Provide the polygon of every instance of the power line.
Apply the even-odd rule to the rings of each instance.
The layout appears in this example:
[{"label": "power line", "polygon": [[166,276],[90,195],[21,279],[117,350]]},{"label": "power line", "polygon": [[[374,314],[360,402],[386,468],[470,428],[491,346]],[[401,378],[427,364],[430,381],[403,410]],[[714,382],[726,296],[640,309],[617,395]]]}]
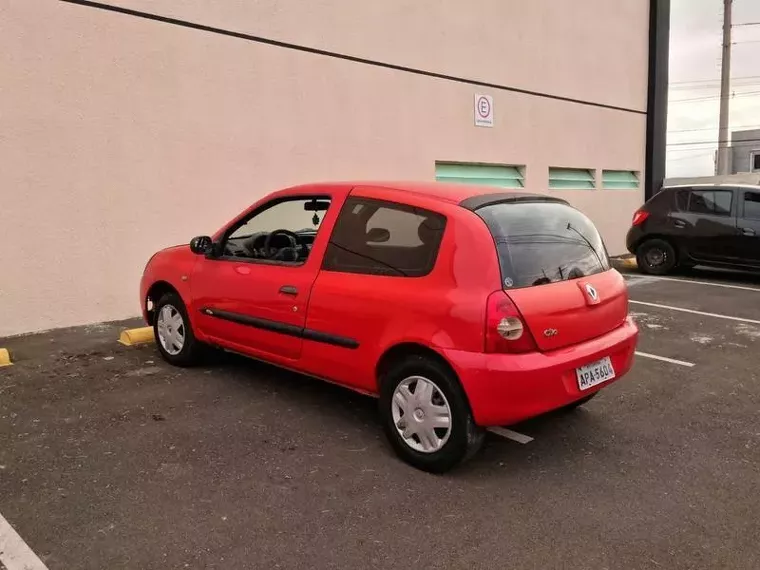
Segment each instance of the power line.
[{"label": "power line", "polygon": [[760,139],[743,139],[734,141],[730,140],[714,140],[704,141],[682,142],[667,143],[666,147],[667,146],[682,146],[705,145],[715,145],[723,143],[731,144],[735,146],[736,145],[747,143],[760,143]]},{"label": "power line", "polygon": [[[669,103],[673,103],[692,102],[703,101],[718,100],[721,98],[718,96],[706,96],[702,97],[693,98],[685,99],[678,99],[670,100]],[[760,95],[760,91],[752,91],[748,92],[740,92],[738,93],[734,92],[731,96],[732,99],[747,96],[755,96]]]},{"label": "power line", "polygon": [[[675,133],[692,132],[701,131],[716,130],[718,127],[706,127],[704,128],[687,129],[679,130],[674,130],[666,131],[669,133]],[[743,129],[760,129],[760,125],[737,125],[731,127],[732,130]]]},{"label": "power line", "polygon": [[[719,83],[721,79],[698,79],[700,80],[682,81],[674,81],[669,83],[669,85],[682,85],[686,84],[707,83]],[[732,81],[743,80],[755,80],[760,79],[760,75],[753,76],[746,76],[732,77]]]},{"label": "power line", "polygon": [[690,149],[686,148],[678,148],[674,149],[667,149],[667,154],[674,153],[690,153],[699,152],[713,154],[716,152],[715,149],[699,148],[694,148]]},{"label": "power line", "polygon": [[700,158],[704,156],[711,156],[715,153],[711,152],[705,152],[703,151],[699,154],[687,156],[681,156],[673,158],[668,158],[667,161],[670,162],[677,162],[685,160],[692,160]]},{"label": "power line", "polygon": [[[669,90],[674,91],[685,91],[714,90],[718,88],[720,84],[720,80],[715,80],[715,82],[711,84],[695,85],[673,85],[669,86]],[[756,81],[752,81],[750,82],[743,82],[739,84],[733,84],[734,87],[753,87],[760,86],[760,82]]]}]

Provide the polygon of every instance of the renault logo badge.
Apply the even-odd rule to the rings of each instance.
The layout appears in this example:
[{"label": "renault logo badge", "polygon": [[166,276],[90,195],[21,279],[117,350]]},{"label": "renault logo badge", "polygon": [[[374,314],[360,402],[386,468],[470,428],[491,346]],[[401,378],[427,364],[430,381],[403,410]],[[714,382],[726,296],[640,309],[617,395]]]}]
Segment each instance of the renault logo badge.
[{"label": "renault logo badge", "polygon": [[596,302],[598,299],[598,294],[595,288],[590,284],[586,284],[585,287],[586,292],[591,301]]}]

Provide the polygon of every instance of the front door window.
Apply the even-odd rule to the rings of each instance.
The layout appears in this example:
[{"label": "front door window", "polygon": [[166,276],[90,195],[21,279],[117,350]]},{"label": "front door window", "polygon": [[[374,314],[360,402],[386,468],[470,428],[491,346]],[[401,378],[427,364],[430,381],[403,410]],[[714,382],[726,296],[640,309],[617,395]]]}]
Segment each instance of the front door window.
[{"label": "front door window", "polygon": [[288,264],[303,264],[308,257],[317,234],[326,213],[330,206],[330,199],[325,197],[304,197],[267,204],[239,222],[222,241],[222,257],[240,260],[261,261]]}]

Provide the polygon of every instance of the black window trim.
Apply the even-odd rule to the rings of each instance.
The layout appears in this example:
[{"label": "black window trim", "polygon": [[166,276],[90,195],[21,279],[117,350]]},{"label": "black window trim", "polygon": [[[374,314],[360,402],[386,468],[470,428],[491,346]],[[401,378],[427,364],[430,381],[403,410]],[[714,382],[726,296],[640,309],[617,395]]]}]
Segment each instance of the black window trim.
[{"label": "black window trim", "polygon": [[[264,259],[248,258],[225,255],[217,255],[217,252],[223,251],[223,245],[235,231],[259,214],[282,203],[297,201],[299,200],[324,199],[330,200],[331,206],[335,201],[334,196],[326,193],[319,193],[313,194],[308,193],[304,194],[281,196],[268,201],[253,210],[246,215],[243,215],[231,223],[224,231],[220,239],[214,243],[210,253],[206,254],[206,259],[213,261],[222,261],[269,266],[301,267],[305,264],[307,260],[294,262]],[[319,230],[316,231],[318,236]]]},{"label": "black window trim", "polygon": [[[320,271],[328,271],[334,273],[342,273],[354,275],[362,275],[378,277],[388,277],[408,279],[423,278],[431,274],[437,265],[438,259],[448,223],[448,217],[440,211],[414,206],[407,203],[391,200],[368,197],[351,193],[347,197],[338,213],[330,235],[320,267]],[[420,212],[436,215],[443,219],[443,226],[441,238],[437,246],[431,265],[425,273],[409,275],[399,269],[395,269],[396,273],[367,270],[368,271],[351,271],[326,267],[329,247],[332,245],[341,249],[346,249],[332,241],[343,214],[350,207],[355,207],[355,202],[352,206],[352,201],[360,201],[364,203],[372,203],[384,207],[413,213]],[[378,264],[383,265],[380,261],[375,260]]]}]

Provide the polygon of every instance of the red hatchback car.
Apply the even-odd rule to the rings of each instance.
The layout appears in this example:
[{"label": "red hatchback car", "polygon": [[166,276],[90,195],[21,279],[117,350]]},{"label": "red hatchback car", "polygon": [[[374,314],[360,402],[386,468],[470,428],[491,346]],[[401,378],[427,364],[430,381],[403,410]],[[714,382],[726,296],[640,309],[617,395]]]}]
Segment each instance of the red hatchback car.
[{"label": "red hatchback car", "polygon": [[381,418],[390,443],[401,458],[421,469],[441,473],[473,454],[482,442],[485,427],[509,424],[559,408],[579,406],[631,368],[639,330],[628,315],[627,288],[621,275],[611,268],[601,236],[587,217],[556,197],[477,187],[428,183],[336,183],[299,186],[271,194],[250,207],[211,237],[195,237],[190,244],[165,249],[150,258],[142,278],[140,294],[145,320],[154,327],[160,352],[170,364],[190,365],[207,345],[223,348],[379,397]]}]

